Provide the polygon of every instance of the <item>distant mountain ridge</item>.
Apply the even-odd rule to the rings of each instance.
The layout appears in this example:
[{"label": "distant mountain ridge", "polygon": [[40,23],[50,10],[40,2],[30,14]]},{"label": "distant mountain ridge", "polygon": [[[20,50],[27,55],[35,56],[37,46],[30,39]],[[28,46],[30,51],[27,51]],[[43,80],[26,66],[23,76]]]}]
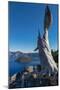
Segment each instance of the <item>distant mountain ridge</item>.
[{"label": "distant mountain ridge", "polygon": [[[9,51],[9,58],[14,59],[15,57],[15,60],[22,57],[29,57],[33,59],[39,59],[39,54],[37,53],[26,53],[19,51],[14,51],[16,52]],[[51,50],[53,57],[56,63],[57,62],[58,64],[58,50],[54,51],[55,50]]]},{"label": "distant mountain ridge", "polygon": [[14,52],[10,51],[9,54],[9,60],[15,60],[19,62],[28,62],[32,60],[36,60],[40,58],[39,57],[38,53],[24,53],[20,51],[16,51]]}]

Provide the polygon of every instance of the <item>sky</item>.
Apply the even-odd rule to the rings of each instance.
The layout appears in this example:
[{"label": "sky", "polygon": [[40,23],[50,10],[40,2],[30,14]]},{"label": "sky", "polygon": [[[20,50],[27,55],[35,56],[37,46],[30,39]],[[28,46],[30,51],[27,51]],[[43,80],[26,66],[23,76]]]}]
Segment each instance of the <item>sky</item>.
[{"label": "sky", "polygon": [[[40,31],[41,35],[42,38],[44,31],[44,17],[45,9],[47,4],[30,3],[16,2],[8,2],[8,21],[9,37],[9,50],[16,51],[29,52],[33,52],[33,51],[37,46],[37,42],[38,30]],[[48,5],[50,9],[52,16],[53,20],[52,18],[52,24],[50,28],[49,29],[49,41],[51,49],[52,49],[56,50],[58,47],[58,5]]]}]

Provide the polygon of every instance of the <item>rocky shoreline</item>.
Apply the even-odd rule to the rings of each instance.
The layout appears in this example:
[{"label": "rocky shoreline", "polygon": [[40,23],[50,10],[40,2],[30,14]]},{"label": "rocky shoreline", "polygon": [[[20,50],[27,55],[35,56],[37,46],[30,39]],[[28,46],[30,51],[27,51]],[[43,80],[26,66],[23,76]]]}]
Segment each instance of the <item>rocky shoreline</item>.
[{"label": "rocky shoreline", "polygon": [[[33,66],[31,66],[29,67],[23,71],[21,72],[19,72],[10,77],[9,78],[9,88],[23,88],[28,87],[26,88],[31,87],[35,87],[48,86],[54,86],[58,85],[58,78],[57,74],[54,78],[53,74],[52,76],[48,76],[47,74],[43,74],[40,72],[38,72],[40,71],[36,69],[35,71],[33,68]],[[35,68],[36,68],[36,67],[35,66]]]}]

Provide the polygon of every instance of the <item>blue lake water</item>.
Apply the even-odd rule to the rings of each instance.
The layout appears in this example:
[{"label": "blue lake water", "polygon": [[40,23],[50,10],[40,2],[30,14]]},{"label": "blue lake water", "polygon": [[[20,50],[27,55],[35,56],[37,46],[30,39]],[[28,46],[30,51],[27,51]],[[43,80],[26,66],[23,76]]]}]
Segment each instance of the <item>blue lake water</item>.
[{"label": "blue lake water", "polygon": [[11,57],[9,61],[9,75],[11,76],[16,73],[19,72],[23,71],[25,67],[26,68],[28,66],[32,66],[40,64],[40,60],[38,56],[39,55],[35,56],[37,55],[33,55],[32,58],[33,59],[29,62],[21,63],[23,62],[17,62],[15,57]]}]

